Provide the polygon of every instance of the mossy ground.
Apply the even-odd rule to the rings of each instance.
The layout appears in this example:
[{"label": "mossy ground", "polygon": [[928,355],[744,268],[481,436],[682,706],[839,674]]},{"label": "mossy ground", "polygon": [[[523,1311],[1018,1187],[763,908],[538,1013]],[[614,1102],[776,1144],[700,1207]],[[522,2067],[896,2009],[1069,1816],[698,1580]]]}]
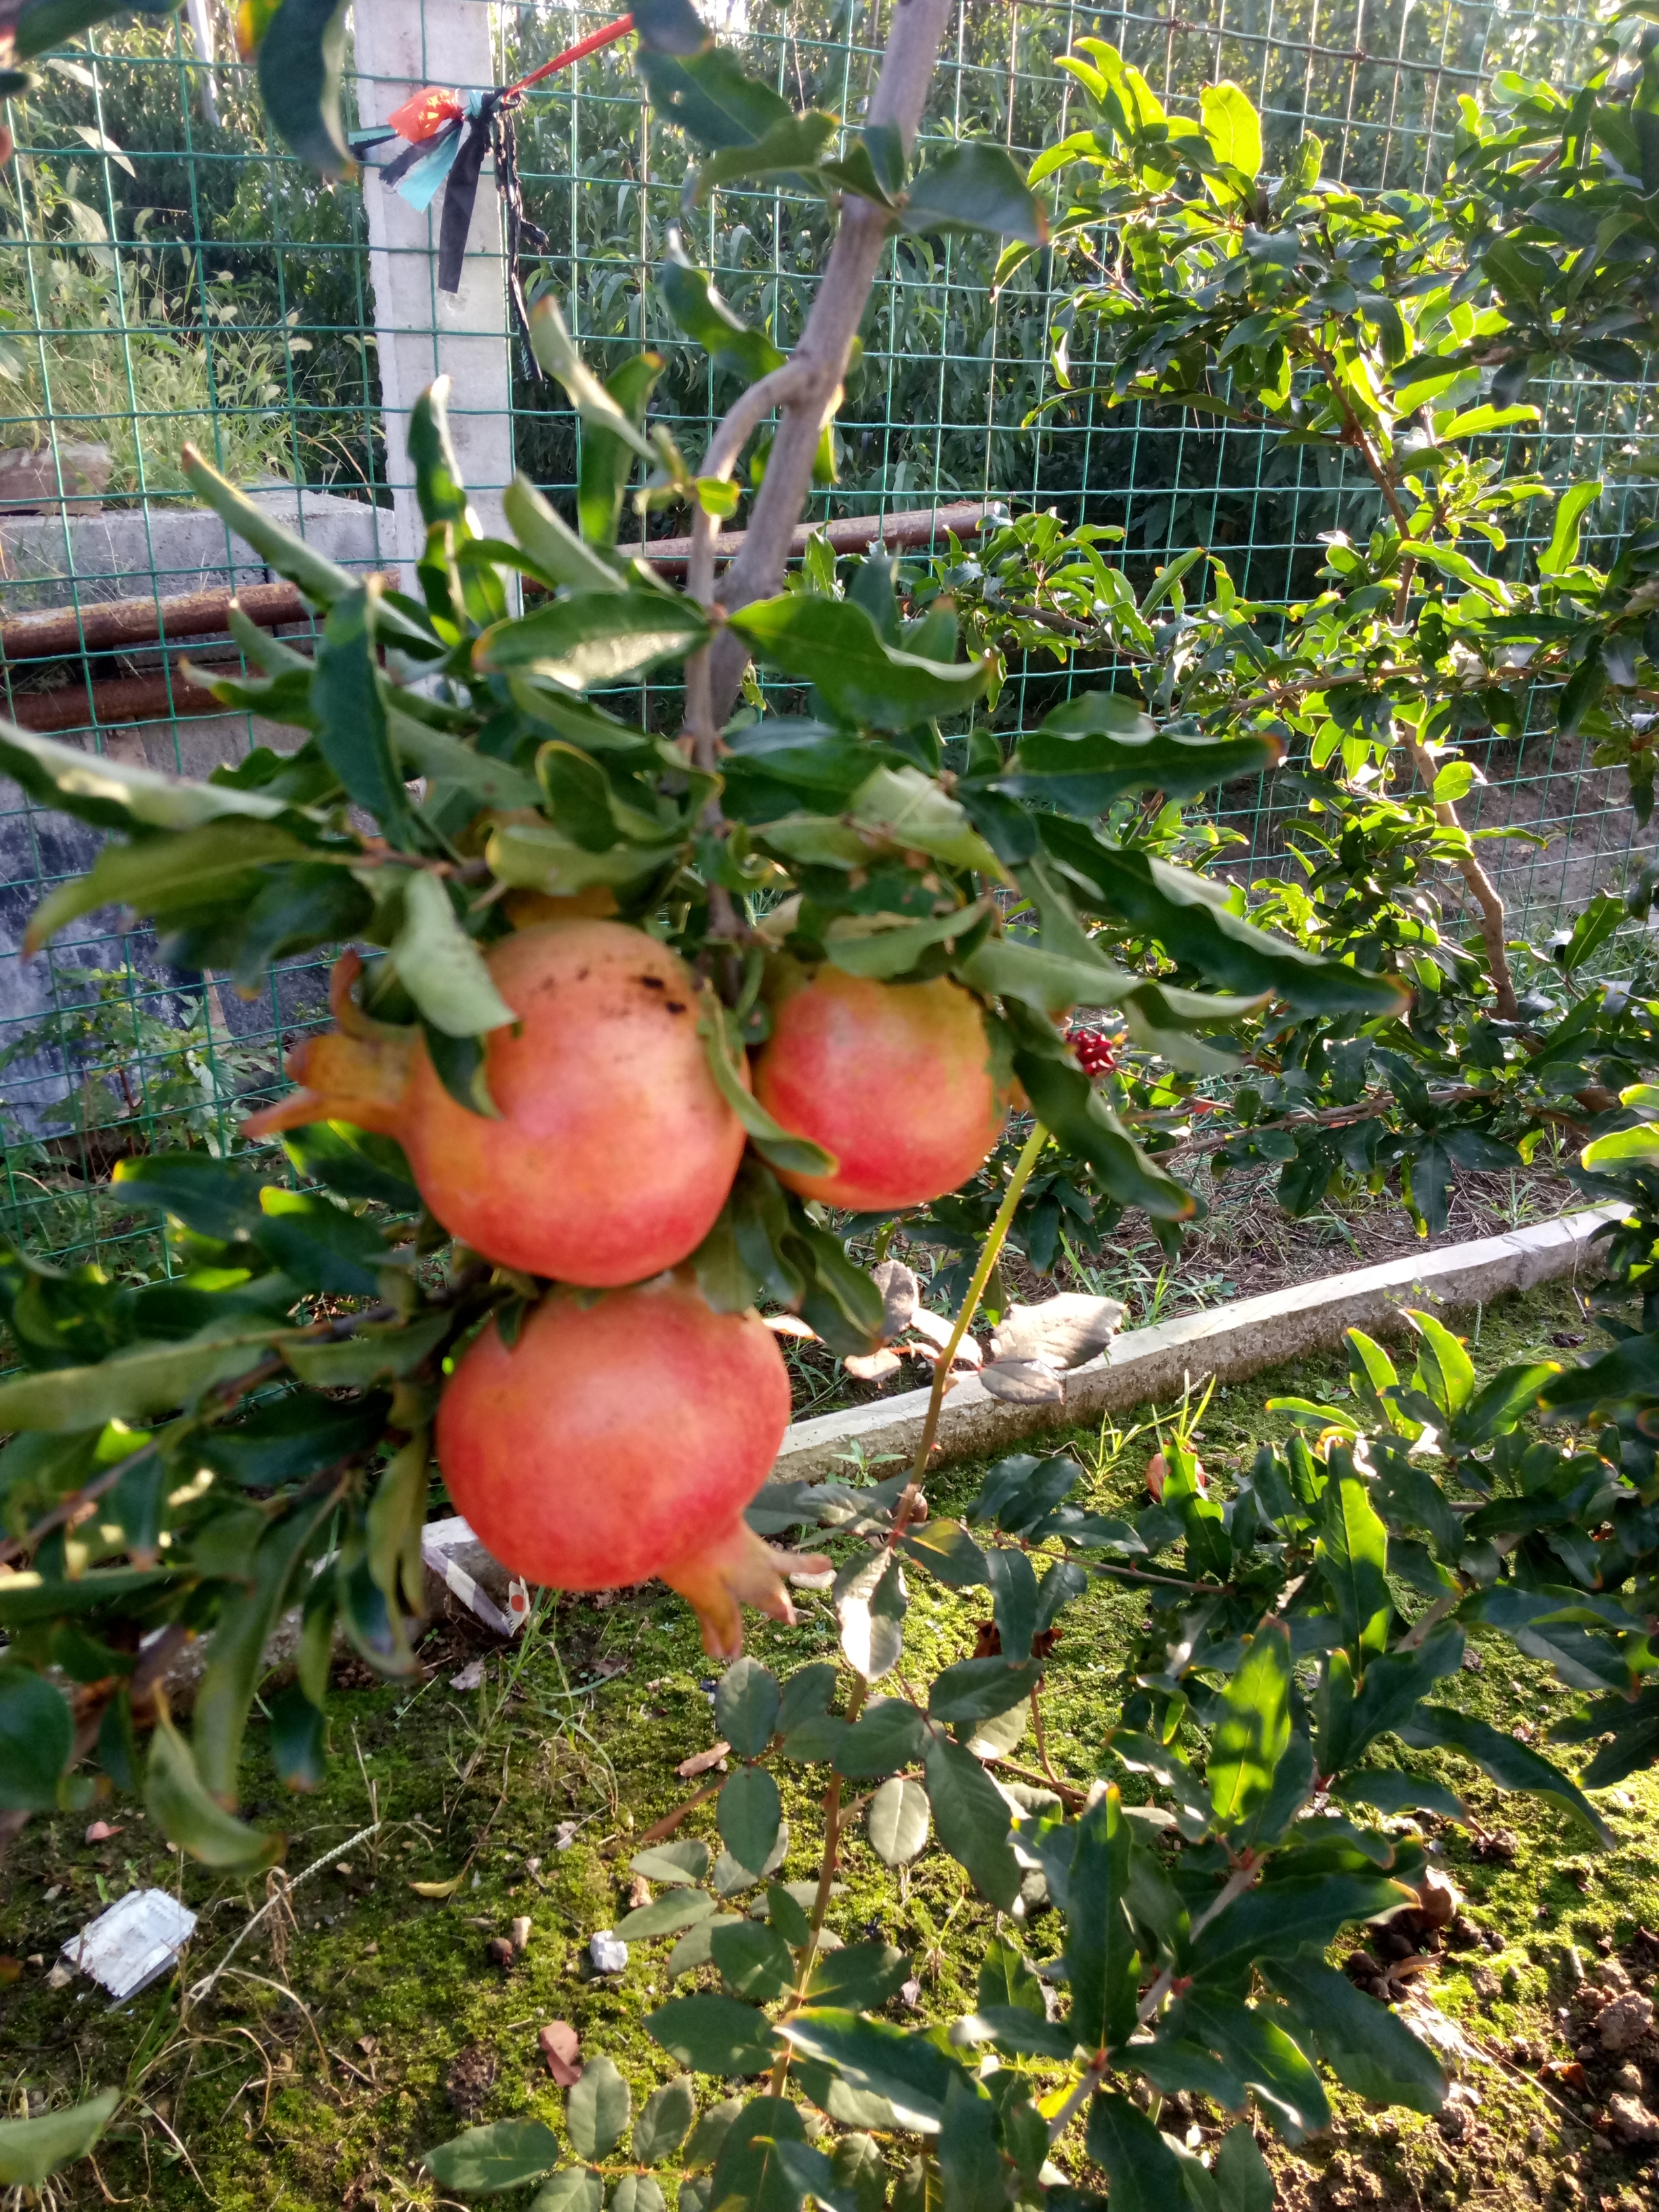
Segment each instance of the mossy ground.
[{"label": "mossy ground", "polygon": [[[712,1741],[711,1676],[685,1607],[659,1588],[558,1606],[515,1648],[486,1652],[482,1687],[458,1691],[450,1680],[478,1650],[454,1625],[436,1625],[423,1645],[424,1680],[384,1686],[347,1662],[332,1705],[331,1780],[314,1797],[287,1798],[264,1764],[256,1716],[246,1810],[289,1828],[291,1875],[378,1819],[378,1833],[295,1891],[292,1924],[247,1942],[210,1999],[185,2010],[176,1978],[115,2011],[83,1980],[51,1990],[46,1972],[64,1939],[133,1884],[176,1885],[201,1916],[185,1980],[208,1971],[266,1893],[176,1861],[131,1806],[101,1808],[119,1832],[87,1845],[88,1814],[35,1823],[15,1848],[0,1905],[0,1950],[28,1963],[0,1998],[0,2077],[14,2112],[25,2088],[55,2103],[123,2082],[132,2098],[96,2158],[64,2178],[64,2201],[286,2212],[438,2203],[418,2157],[471,2119],[529,2111],[561,2127],[563,2104],[538,2053],[538,2027],[562,2018],[622,2067],[639,2095],[674,2070],[642,2023],[665,1996],[668,1938],[635,1946],[623,1977],[597,1980],[585,1966],[588,1936],[621,1917],[631,1841],[691,1792],[674,1767]],[[1486,1828],[1513,1831],[1515,1856],[1482,1861],[1465,1831],[1439,1829],[1435,1844],[1489,1944],[1443,1959],[1431,1995],[1485,2055],[1461,2064],[1478,2105],[1460,2107],[1455,2130],[1338,2096],[1335,2129],[1297,2153],[1271,2149],[1285,2206],[1522,2204],[1562,2196],[1629,2208],[1654,2203],[1654,2169],[1610,2147],[1582,2109],[1613,2085],[1540,2083],[1539,2058],[1571,2059],[1573,1949],[1589,1968],[1613,1949],[1645,1985],[1659,1958],[1640,1931],[1659,1929],[1658,1777],[1638,1778],[1602,1798],[1618,1847],[1601,1854],[1553,1807],[1495,1793],[1459,1759],[1437,1760]],[[995,1917],[936,1846],[896,1877],[854,1840],[829,1923],[848,1938],[878,1930],[913,1958],[922,2018],[971,2009],[977,1960]],[[1137,1595],[1105,1581],[1067,1614],[1043,1699],[1048,1753],[1058,1772],[1083,1785],[1099,1770]],[[1222,1480],[1286,1425],[1262,1401],[1340,1389],[1345,1364],[1333,1354],[1216,1393],[1202,1426],[1206,1462]],[[1546,1670],[1490,1638],[1451,1692],[1498,1723],[1542,1732],[1559,1707]],[[1558,1286],[1496,1306],[1463,1325],[1482,1373],[1587,1328],[1571,1290]],[[914,1575],[902,1677],[915,1683],[970,1648],[978,1605]],[[1148,1446],[1140,1415],[1073,1434],[1091,1504],[1123,1508],[1137,1497]],[[827,1600],[808,1595],[795,1628],[755,1623],[750,1647],[779,1673],[837,1650]],[[819,1814],[809,1769],[781,1773],[791,1831],[787,1879],[816,1873]],[[533,1923],[525,1956],[504,1972],[485,1954],[518,1915]],[[978,1469],[945,1468],[932,1486],[939,1510],[972,1496]],[[1037,1955],[1059,1948],[1058,1923],[1042,1914],[1025,1936]],[[454,1896],[424,1899],[410,1887],[461,1875]],[[684,1832],[714,1836],[713,1806],[701,1806]],[[1199,2105],[1176,2118],[1207,2131],[1220,2117]],[[1659,2087],[1659,2048],[1644,2045],[1649,2098]],[[1014,1759],[1036,1766],[1030,1736]]]}]

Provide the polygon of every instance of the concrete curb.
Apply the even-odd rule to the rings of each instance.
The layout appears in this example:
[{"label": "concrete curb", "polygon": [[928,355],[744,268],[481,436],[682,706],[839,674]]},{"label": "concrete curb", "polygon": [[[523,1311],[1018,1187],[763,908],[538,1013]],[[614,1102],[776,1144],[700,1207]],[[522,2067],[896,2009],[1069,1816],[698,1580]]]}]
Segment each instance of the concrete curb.
[{"label": "concrete curb", "polygon": [[[1098,1414],[1177,1398],[1188,1378],[1196,1391],[1212,1376],[1223,1382],[1242,1379],[1311,1352],[1335,1346],[1352,1326],[1381,1336],[1401,1332],[1401,1310],[1419,1304],[1464,1310],[1565,1275],[1600,1272],[1591,1242],[1598,1228],[1626,1210],[1616,1205],[1577,1212],[1549,1223],[1304,1284],[1120,1335],[1106,1354],[1070,1375],[1064,1405],[1016,1406],[995,1400],[975,1378],[959,1381],[945,1402],[939,1431],[939,1455],[945,1460],[989,1455],[1042,1430],[1073,1425]],[[793,1423],[775,1466],[774,1480],[799,1480],[845,1472],[844,1455],[858,1445],[869,1455],[912,1455],[920,1441],[929,1393],[919,1390]]]}]

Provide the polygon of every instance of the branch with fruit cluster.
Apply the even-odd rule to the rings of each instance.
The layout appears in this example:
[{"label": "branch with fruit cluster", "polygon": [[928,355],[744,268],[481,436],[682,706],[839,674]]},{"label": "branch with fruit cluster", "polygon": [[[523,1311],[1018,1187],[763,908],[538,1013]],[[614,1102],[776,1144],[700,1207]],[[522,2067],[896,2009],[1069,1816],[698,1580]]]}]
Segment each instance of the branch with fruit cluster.
[{"label": "branch with fruit cluster", "polygon": [[[670,2000],[650,2026],[681,2065],[770,2090],[715,2107],[685,2145],[692,2202],[752,2201],[781,2172],[790,2200],[845,2212],[873,2130],[917,2139],[907,2189],[952,2208],[1069,2187],[1053,2156],[1085,2155],[1117,2187],[1245,2212],[1268,2184],[1248,2125],[1233,2129],[1212,2170],[1161,2134],[1129,2090],[1250,2100],[1291,2141],[1328,2114],[1322,2063],[1351,2087],[1432,2109],[1438,2064],[1403,2021],[1331,1969],[1324,1948],[1345,1926],[1431,1913],[1426,1854],[1371,1817],[1458,1803],[1432,1777],[1389,1778],[1364,1762],[1390,1738],[1466,1757],[1594,1820],[1579,1787],[1437,1696],[1465,1638],[1498,1632],[1605,1696],[1572,1718],[1646,1758],[1653,1466],[1626,1347],[1571,1376],[1528,1365],[1476,1389],[1466,1353],[1430,1316],[1403,1383],[1378,1347],[1355,1341],[1363,1431],[1339,1410],[1303,1408],[1311,1441],[1267,1455],[1224,1504],[1202,1480],[1189,1426],[1166,1440],[1160,1497],[1132,1521],[1072,1502],[1074,1464],[1024,1455],[999,1464],[961,1522],[923,1510],[917,1464],[888,1484],[767,1480],[790,1413],[774,1321],[865,1358],[918,1326],[920,1285],[897,1261],[868,1274],[848,1254],[845,1219],[913,1213],[958,1191],[1004,1137],[1018,1088],[1032,1118],[955,1324],[933,1317],[935,1406],[997,1258],[1052,1148],[1085,1164],[1094,1188],[1170,1225],[1194,1200],[1119,1110],[1149,1079],[1071,1041],[1077,1009],[1112,1009],[1150,1063],[1211,1074],[1237,1064],[1215,1039],[1259,1018],[1258,1058],[1334,1024],[1455,1158],[1460,1130],[1390,1038],[1422,1018],[1423,965],[1368,958],[1359,925],[1269,928],[1194,865],[1178,805],[1282,757],[1281,738],[1151,727],[1093,687],[1008,757],[982,704],[997,656],[963,655],[951,594],[917,605],[884,558],[761,574],[782,492],[717,604],[708,526],[729,511],[745,438],[764,434],[757,402],[695,467],[649,411],[648,356],[601,380],[549,294],[532,331],[583,428],[578,531],[521,478],[506,495],[510,543],[479,534],[447,436],[444,391],[425,395],[410,424],[426,527],[416,595],[362,581],[278,528],[194,454],[190,480],[319,612],[313,655],[234,619],[255,676],[211,675],[226,705],[298,733],[199,784],[0,728],[0,763],[35,800],[112,834],[87,875],[55,889],[30,943],[120,905],[155,930],[167,959],[258,988],[273,959],[339,944],[332,1024],[228,1157],[159,1152],[120,1165],[167,1259],[158,1279],[112,1282],[16,1251],[0,1270],[17,1372],[0,1383],[4,1514],[23,1565],[0,1577],[0,1790],[9,1815],[136,1787],[168,1837],[210,1868],[271,1863],[281,1837],[236,1815],[242,1747],[271,1627],[302,1611],[295,1677],[265,1699],[272,1759],[290,1787],[314,1784],[326,1755],[325,1692],[336,1637],[386,1674],[416,1666],[421,1534],[435,1455],[454,1504],[507,1566],[566,1589],[660,1577],[696,1607],[736,1765],[719,1787],[720,1857],[682,1837],[642,1869],[674,1890],[638,1939],[679,1931],[671,1972],[709,1970],[722,1985]],[[1040,238],[1046,218],[1000,149],[969,142],[911,168],[930,3],[897,12],[891,107],[861,131],[796,113],[678,13],[641,67],[656,108],[703,149],[699,190],[785,174],[841,203],[871,271],[899,231],[961,228]],[[873,2017],[902,1962],[872,1946],[824,1947],[836,1853],[860,1809],[878,1856],[900,1866],[931,1833],[1007,1921],[988,1942],[975,2013],[940,2039]],[[1100,1583],[1143,1589],[1148,1624],[1107,1772],[1060,1774],[1050,1759],[1040,1698],[1062,1613]],[[799,380],[681,253],[663,271],[665,297],[716,361],[796,408],[773,441],[817,439],[859,305],[848,287]],[[1060,1299],[1000,1316],[984,1371],[1005,1396],[1049,1399],[1102,1346],[1114,1302]],[[738,1656],[743,1605],[787,1614],[789,1574],[832,1570],[845,1670],[811,1666],[780,1682]],[[902,1674],[909,1576],[988,1592],[984,1647],[926,1682]],[[594,2207],[629,2113],[614,2069],[590,2063],[568,2112],[575,2162],[546,2201]],[[560,2166],[539,2122],[462,2138],[428,2162],[452,2190],[507,2186]],[[801,1895],[778,1871],[778,1759],[823,1769],[824,1856]],[[616,550],[629,489],[698,521],[700,591]],[[689,2084],[659,2091],[635,2125],[637,2166],[673,2156],[695,2109]],[[210,1638],[187,1729],[156,1694],[155,1659],[198,1633]],[[721,664],[750,657],[802,712],[725,717]],[[686,673],[690,745],[650,726],[639,687]],[[1068,1936],[1040,1972],[1018,1940],[1044,1902]],[[1428,943],[1404,899],[1370,908],[1392,948]],[[807,2141],[795,2090],[851,2132],[833,2156]],[[1375,850],[1451,849],[1378,811]],[[1571,1449],[1533,1440],[1539,1407],[1581,1425]],[[1620,1231],[1627,1283],[1650,1259],[1650,1230]],[[792,1534],[856,1547],[834,1563],[770,1540]]]}]

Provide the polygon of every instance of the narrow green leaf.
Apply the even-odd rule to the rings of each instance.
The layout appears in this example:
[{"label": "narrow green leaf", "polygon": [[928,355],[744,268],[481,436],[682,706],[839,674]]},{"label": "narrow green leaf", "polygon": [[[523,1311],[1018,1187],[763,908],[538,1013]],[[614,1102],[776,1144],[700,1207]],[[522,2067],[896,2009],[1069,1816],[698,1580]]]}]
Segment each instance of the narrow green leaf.
[{"label": "narrow green leaf", "polygon": [[1067,1888],[1066,1954],[1071,1984],[1072,2006],[1068,2030],[1076,2043],[1091,2051],[1126,2042],[1134,2027],[1139,1960],[1124,1905],[1129,1877],[1131,1837],[1116,1784],[1104,1790],[1080,1821]]},{"label": "narrow green leaf", "polygon": [[717,1808],[720,1836],[732,1856],[757,1880],[765,1871],[779,1833],[781,1814],[781,1797],[775,1780],[765,1768],[750,1766],[738,1769],[729,1777],[720,1792]]},{"label": "narrow green leaf", "polygon": [[1225,1686],[1213,1727],[1206,1778],[1217,1823],[1224,1829],[1243,1826],[1271,1795],[1274,1774],[1291,1741],[1291,1656],[1289,1631],[1282,1620],[1267,1621],[1249,1641],[1245,1657]]},{"label": "narrow green leaf", "polygon": [[1020,1871],[1010,1842],[1011,1808],[976,1759],[953,1742],[936,1737],[928,1744],[925,1762],[926,1783],[934,1825],[943,1847],[964,1867],[981,1891],[994,1904],[1007,1911],[1019,1893]]}]

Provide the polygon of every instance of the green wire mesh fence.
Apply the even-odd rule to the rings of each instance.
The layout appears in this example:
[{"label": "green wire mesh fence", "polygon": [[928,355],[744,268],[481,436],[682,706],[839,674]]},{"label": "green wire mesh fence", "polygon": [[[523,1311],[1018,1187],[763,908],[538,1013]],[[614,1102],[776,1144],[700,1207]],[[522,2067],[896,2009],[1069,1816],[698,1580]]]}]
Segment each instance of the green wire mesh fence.
[{"label": "green wire mesh fence", "polygon": [[[240,666],[222,626],[222,595],[269,579],[185,493],[177,456],[186,438],[346,566],[394,568],[416,550],[400,421],[432,374],[448,372],[462,464],[485,517],[516,466],[569,507],[581,435],[558,387],[538,379],[508,315],[500,204],[485,177],[459,295],[436,289],[436,214],[417,215],[377,180],[329,187],[272,141],[222,0],[157,25],[95,31],[41,64],[40,87],[8,111],[19,154],[0,176],[0,632],[8,714],[102,752],[197,774],[285,735],[227,714],[182,673],[179,658]],[[977,241],[904,239],[889,251],[837,427],[838,482],[815,493],[816,517],[892,514],[981,498],[1119,527],[1132,574],[1198,543],[1224,558],[1241,592],[1272,599],[1309,587],[1322,531],[1368,532],[1377,494],[1329,458],[1278,450],[1251,428],[1060,399],[1044,258],[994,291],[994,249]],[[1437,173],[1462,99],[1505,69],[1566,83],[1592,60],[1595,12],[1522,0],[1194,0],[1189,14],[1039,0],[963,0],[946,43],[924,131],[933,140],[988,135],[1027,158],[1073,128],[1073,82],[1055,62],[1081,36],[1116,44],[1174,111],[1195,113],[1202,84],[1231,76],[1261,110],[1270,168],[1309,130],[1326,141],[1328,167],[1363,193],[1419,188]],[[34,810],[9,785],[0,797],[0,1133],[6,1226],[38,1249],[118,1255],[130,1222],[96,1186],[114,1156],[156,1142],[229,1140],[239,1095],[276,1082],[282,1041],[321,1011],[322,963],[284,963],[255,1001],[159,968],[150,939],[88,924],[28,963],[17,949],[40,887],[87,864],[88,833]],[[672,325],[649,289],[674,227],[741,314],[790,339],[808,313],[830,236],[824,209],[781,190],[726,190],[687,216],[683,142],[649,115],[624,45],[547,82],[518,123],[527,281],[550,280],[590,356],[607,370],[646,343],[664,358],[654,406],[693,455],[736,386]],[[1517,928],[1536,933],[1640,865],[1631,811],[1581,744],[1542,729],[1471,748],[1489,780],[1465,817],[1525,824],[1550,842],[1491,847]],[[375,124],[423,82],[481,88],[512,81],[599,27],[612,9],[487,0],[375,0],[356,11],[355,119]],[[878,62],[890,0],[717,0],[703,12],[781,92],[856,118]],[[1613,535],[1640,507],[1632,440],[1652,421],[1647,392],[1577,377],[1528,393],[1546,411],[1539,465],[1553,481],[1600,474],[1609,484],[1596,525]],[[1295,794],[1235,785],[1220,803],[1249,863],[1271,866]],[[1044,665],[1015,672],[999,713],[1012,729],[1044,710],[1067,681]],[[666,720],[675,701],[656,689],[642,710]]]}]

